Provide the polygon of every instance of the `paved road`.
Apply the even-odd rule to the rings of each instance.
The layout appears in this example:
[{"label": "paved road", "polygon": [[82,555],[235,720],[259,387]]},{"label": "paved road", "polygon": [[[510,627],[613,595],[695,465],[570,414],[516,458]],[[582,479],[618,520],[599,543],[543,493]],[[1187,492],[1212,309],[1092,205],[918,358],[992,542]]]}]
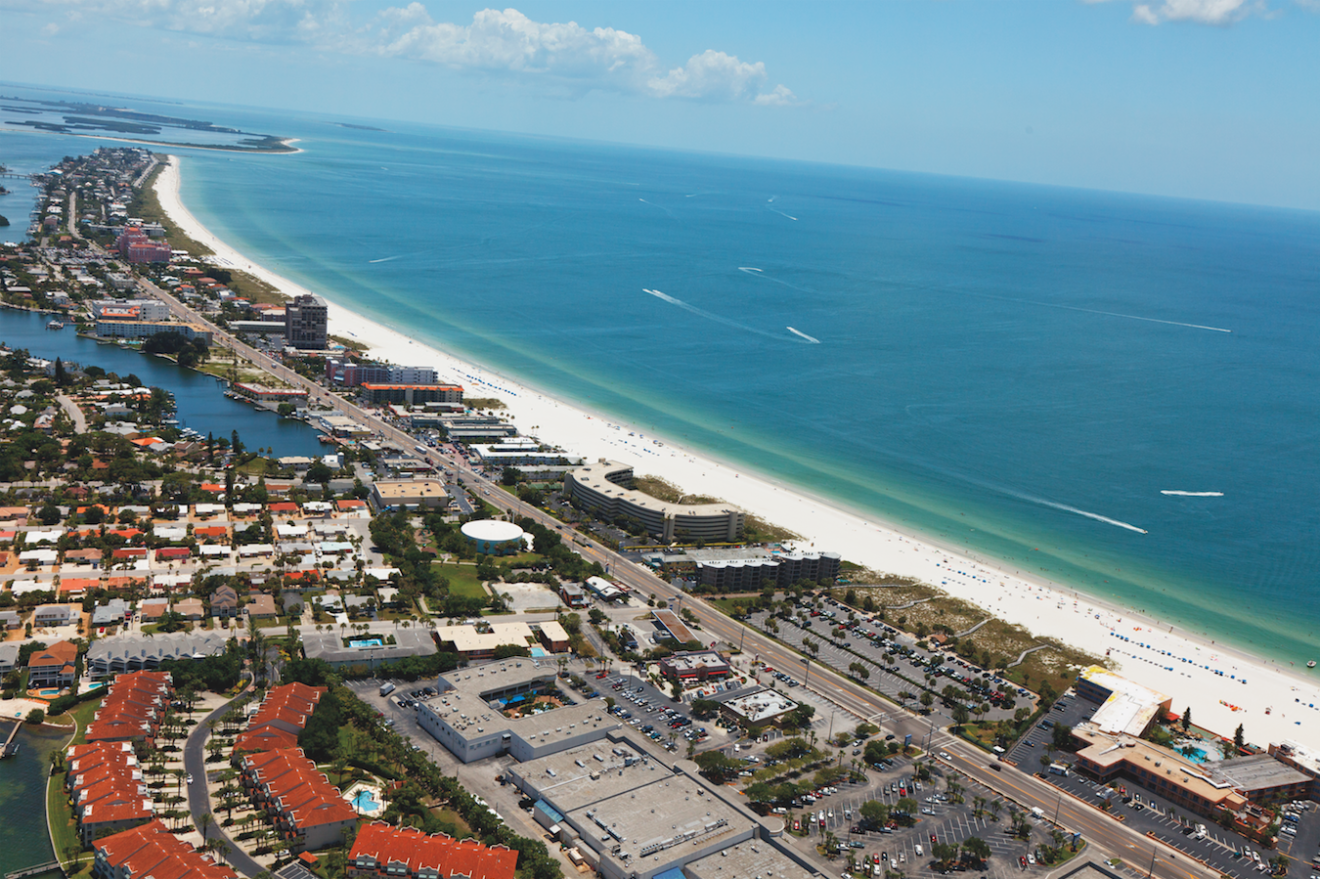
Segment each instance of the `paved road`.
[{"label": "paved road", "polygon": [[[739,645],[779,669],[803,669],[804,685],[859,719],[883,719],[896,735],[912,734],[915,743],[930,735],[931,749],[947,751],[953,766],[993,791],[1008,796],[1028,809],[1038,807],[1057,819],[1063,829],[1081,831],[1097,848],[1132,863],[1149,864],[1152,872],[1168,879],[1205,879],[1218,874],[1160,847],[1086,804],[1077,803],[1035,777],[1006,767],[1002,772],[992,771],[984,752],[935,728],[952,722],[938,713],[927,718],[909,714],[854,682],[812,662],[805,669],[802,656],[727,617],[694,596],[687,595],[639,565],[577,533],[564,532],[585,559],[598,562],[637,594],[651,594],[691,610],[701,622],[703,639]],[[334,395],[219,328],[149,281],[141,280],[142,287],[168,304],[179,318],[206,326],[216,338],[286,383],[308,390],[310,401],[319,401],[348,413],[407,450],[417,440],[369,412]],[[468,487],[481,490],[483,498],[516,516],[527,516],[554,530],[563,524],[541,510],[530,507],[468,467],[465,461],[447,461]]]},{"label": "paved road", "polygon": [[[190,811],[193,823],[201,831],[201,815],[211,812],[206,785],[205,745],[209,735],[207,721],[220,718],[233,705],[233,700],[217,708],[199,722],[184,742],[184,767],[193,780],[187,791]],[[231,849],[225,859],[236,871],[245,876],[252,877],[266,869],[246,853],[226,832],[217,821],[210,826],[208,837],[224,839]]]},{"label": "paved road", "polygon": [[73,400],[66,395],[62,394],[57,394],[56,399],[74,423],[75,433],[82,434],[86,432],[86,420],[82,412]]}]

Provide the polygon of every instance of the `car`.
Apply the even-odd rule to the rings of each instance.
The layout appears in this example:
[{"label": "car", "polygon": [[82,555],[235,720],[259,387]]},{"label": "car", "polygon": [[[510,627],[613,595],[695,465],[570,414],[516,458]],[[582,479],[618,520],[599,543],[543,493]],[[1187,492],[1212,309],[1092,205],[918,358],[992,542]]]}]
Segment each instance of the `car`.
[{"label": "car", "polygon": [[888,734],[884,737],[886,741],[891,741],[895,739],[897,737],[893,734]]},{"label": "car", "polygon": [[1035,741],[1031,740],[1026,740],[1025,743],[1028,747],[1032,747],[1032,748],[1036,747]]},{"label": "car", "polygon": [[193,776],[189,773],[186,777],[186,784],[189,785],[193,784],[194,780]]},{"label": "car", "polygon": [[1021,868],[1024,869],[1026,868],[1028,864],[1027,860],[1025,856],[1019,856],[1019,863]]}]

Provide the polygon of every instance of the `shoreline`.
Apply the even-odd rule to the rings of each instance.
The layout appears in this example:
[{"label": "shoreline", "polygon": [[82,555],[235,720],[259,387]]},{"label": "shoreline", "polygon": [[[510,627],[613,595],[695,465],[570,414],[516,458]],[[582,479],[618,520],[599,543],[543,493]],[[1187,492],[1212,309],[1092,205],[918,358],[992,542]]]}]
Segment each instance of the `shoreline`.
[{"label": "shoreline", "polygon": [[0,132],[15,133],[41,133],[72,137],[108,140],[152,147],[203,150],[221,152],[272,155],[291,155],[304,152],[304,150],[293,146],[300,138],[277,138],[283,149],[257,149],[253,148],[199,145],[173,142],[153,141],[110,135],[73,133],[34,128],[13,128],[0,126]]},{"label": "shoreline", "polygon": [[[329,332],[365,343],[369,355],[397,363],[435,366],[444,378],[469,386],[471,396],[495,396],[505,403],[508,420],[544,441],[587,459],[606,457],[631,465],[638,474],[655,474],[689,491],[716,496],[803,536],[797,547],[833,551],[872,570],[914,578],[1038,636],[1054,637],[1103,658],[1122,675],[1172,697],[1175,711],[1190,705],[1197,724],[1229,737],[1240,722],[1249,740],[1261,745],[1287,738],[1320,742],[1320,712],[1306,706],[1320,702],[1320,675],[1311,678],[1250,652],[1203,637],[1070,586],[1016,571],[1012,566],[883,521],[869,513],[756,473],[710,454],[690,450],[664,436],[646,435],[613,417],[413,339],[346,308],[322,293],[329,307]],[[245,271],[289,295],[312,291],[261,266],[216,237],[189,212],[180,199],[180,162],[172,155],[155,183],[161,207],[184,233],[213,250],[220,265]]]}]

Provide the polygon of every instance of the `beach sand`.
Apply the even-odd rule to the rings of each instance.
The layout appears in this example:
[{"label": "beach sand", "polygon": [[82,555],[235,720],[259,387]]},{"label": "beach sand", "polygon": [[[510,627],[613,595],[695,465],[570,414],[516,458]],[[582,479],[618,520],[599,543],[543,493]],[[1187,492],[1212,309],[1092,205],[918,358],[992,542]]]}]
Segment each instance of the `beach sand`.
[{"label": "beach sand", "polygon": [[[1241,723],[1248,741],[1262,745],[1288,738],[1320,746],[1320,707],[1320,673],[1312,682],[1305,669],[1293,670],[1215,643],[1069,588],[970,557],[790,487],[721,462],[567,402],[468,361],[423,344],[334,303],[333,290],[317,290],[329,304],[330,332],[365,343],[371,355],[397,364],[435,366],[443,379],[464,385],[470,397],[497,397],[507,405],[507,417],[522,431],[588,460],[606,458],[633,465],[637,474],[657,475],[688,491],[721,498],[804,537],[797,547],[832,551],[873,570],[917,578],[1038,635],[1050,636],[1107,659],[1112,668],[1135,681],[1171,696],[1174,712],[1190,706],[1195,724],[1230,737]],[[215,251],[219,264],[248,272],[291,296],[311,291],[260,266],[219,240],[187,211],[179,197],[179,161],[173,156],[155,184],[162,208],[185,233]]]}]

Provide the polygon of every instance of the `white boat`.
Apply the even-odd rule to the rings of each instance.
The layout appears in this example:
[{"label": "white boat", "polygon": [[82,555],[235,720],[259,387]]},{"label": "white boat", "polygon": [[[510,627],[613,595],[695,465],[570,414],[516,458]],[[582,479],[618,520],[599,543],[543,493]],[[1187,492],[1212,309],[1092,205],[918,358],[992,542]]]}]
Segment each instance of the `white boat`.
[{"label": "white boat", "polygon": [[1315,668],[1317,664],[1315,660],[1312,660],[1307,662],[1307,667],[1310,668]]}]

